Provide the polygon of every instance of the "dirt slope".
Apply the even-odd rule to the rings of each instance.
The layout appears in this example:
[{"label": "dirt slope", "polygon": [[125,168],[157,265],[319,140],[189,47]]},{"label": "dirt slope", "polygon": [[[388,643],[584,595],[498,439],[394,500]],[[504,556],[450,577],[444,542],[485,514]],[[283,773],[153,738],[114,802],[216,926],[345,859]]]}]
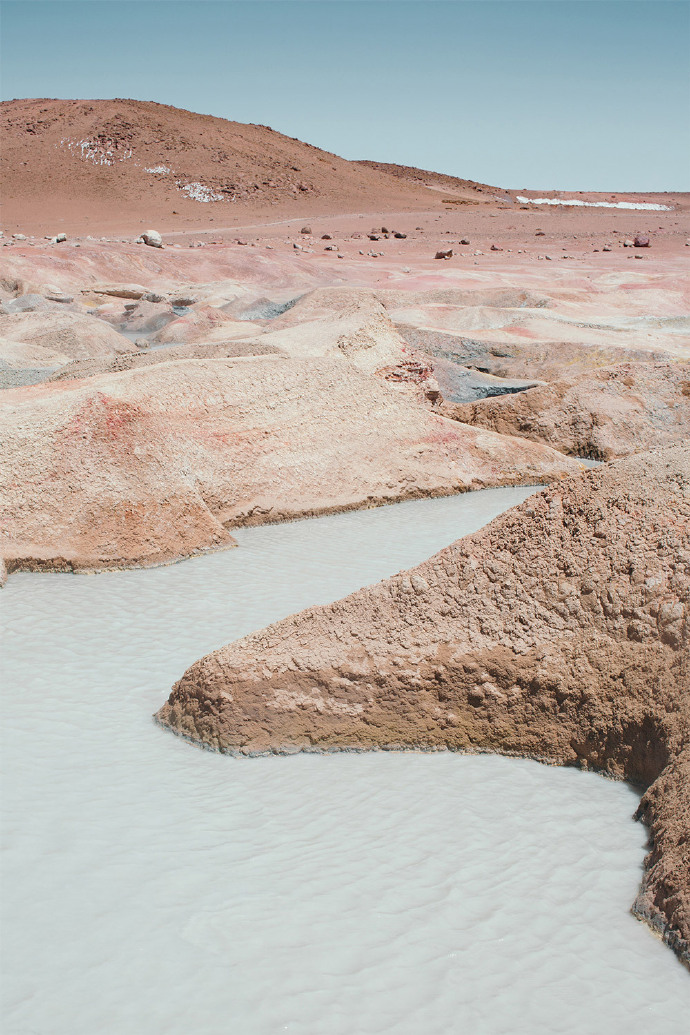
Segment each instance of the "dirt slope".
[{"label": "dirt slope", "polygon": [[129,100],[77,100],[27,99],[0,103],[0,130],[3,142],[0,164],[6,226],[20,220],[26,233],[41,228],[78,231],[92,224],[136,227],[141,221],[165,230],[194,224],[202,217],[232,223],[248,210],[286,210],[291,215],[330,210],[346,211],[413,206],[437,203],[437,195],[423,186],[347,160],[262,126],[237,123],[152,102]]},{"label": "dirt slope", "polygon": [[217,750],[245,754],[357,748],[444,748],[526,755],[554,763],[592,768],[648,786],[641,809],[652,835],[652,851],[635,909],[690,962],[690,882],[688,788],[690,776],[690,703],[688,619],[690,604],[690,446],[686,443],[620,460],[545,490],[416,567],[328,606],[310,608],[208,655],[186,671],[157,717],[174,731]]}]

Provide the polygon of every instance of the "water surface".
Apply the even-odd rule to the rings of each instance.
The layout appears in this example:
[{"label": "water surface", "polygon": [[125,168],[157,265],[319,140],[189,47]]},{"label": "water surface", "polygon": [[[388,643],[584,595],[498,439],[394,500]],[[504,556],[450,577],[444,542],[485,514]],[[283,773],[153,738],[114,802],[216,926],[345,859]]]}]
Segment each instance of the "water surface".
[{"label": "water surface", "polygon": [[419,561],[533,491],[507,488],[238,532],[239,549],[153,570],[83,575],[12,574],[3,593],[3,666],[3,1035],[415,1035],[621,1032],[685,1034],[690,1007],[690,980],[678,961],[628,912],[639,881],[646,832],[630,819],[638,798],[629,787],[583,773],[501,758],[391,753],[240,760],[200,751],[155,726],[151,717],[187,664],[217,646],[305,606],[330,600]]}]

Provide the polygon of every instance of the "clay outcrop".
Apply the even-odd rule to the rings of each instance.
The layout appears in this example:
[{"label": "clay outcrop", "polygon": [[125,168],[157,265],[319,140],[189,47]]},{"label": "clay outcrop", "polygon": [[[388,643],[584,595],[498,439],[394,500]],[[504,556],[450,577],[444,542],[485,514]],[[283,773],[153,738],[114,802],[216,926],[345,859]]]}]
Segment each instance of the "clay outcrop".
[{"label": "clay outcrop", "polygon": [[521,436],[547,444],[567,454],[605,460],[690,438],[690,363],[624,363],[542,385],[520,393],[491,398],[464,405],[446,405],[441,411],[463,422],[487,428],[499,433]]},{"label": "clay outcrop", "polygon": [[308,609],[200,659],[184,674],[157,715],[158,722],[206,747],[248,755],[270,752],[395,748],[491,751],[591,769],[646,787],[639,813],[650,829],[651,849],[634,911],[662,934],[684,960],[690,960],[690,810],[687,805],[690,776],[690,445],[684,443],[627,458],[553,485],[417,567],[327,606]]},{"label": "clay outcrop", "polygon": [[0,337],[4,339],[45,348],[62,354],[71,359],[84,359],[94,357],[113,356],[136,351],[134,346],[124,335],[120,334],[105,322],[87,314],[62,310],[50,311],[24,312],[0,316]]},{"label": "clay outcrop", "polygon": [[63,381],[5,392],[0,413],[1,552],[10,571],[17,568],[70,570],[158,563],[232,544],[231,528],[488,486],[551,481],[580,468],[576,462],[538,444],[460,425],[430,412],[381,379],[366,374],[341,358],[293,359],[278,354],[230,359],[181,359],[75,381]]}]

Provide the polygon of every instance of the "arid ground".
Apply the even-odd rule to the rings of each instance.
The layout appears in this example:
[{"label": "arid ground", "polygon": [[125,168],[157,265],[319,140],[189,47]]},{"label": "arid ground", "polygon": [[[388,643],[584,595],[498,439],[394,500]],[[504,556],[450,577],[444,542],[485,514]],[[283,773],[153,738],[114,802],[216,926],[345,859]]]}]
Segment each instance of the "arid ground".
[{"label": "arid ground", "polygon": [[[347,161],[275,132],[142,102],[29,100],[1,104],[3,207],[0,247],[0,560],[3,570],[78,570],[154,564],[233,545],[232,528],[498,485],[545,484],[545,492],[410,573],[328,608],[311,611],[204,659],[180,680],[158,718],[178,732],[216,748],[241,752],[401,745],[502,751],[595,768],[646,787],[641,814],[650,827],[650,858],[636,909],[687,961],[690,918],[688,835],[690,500],[690,198],[683,194],[605,195],[498,188],[406,167]],[[581,460],[607,462],[591,473]]]}]

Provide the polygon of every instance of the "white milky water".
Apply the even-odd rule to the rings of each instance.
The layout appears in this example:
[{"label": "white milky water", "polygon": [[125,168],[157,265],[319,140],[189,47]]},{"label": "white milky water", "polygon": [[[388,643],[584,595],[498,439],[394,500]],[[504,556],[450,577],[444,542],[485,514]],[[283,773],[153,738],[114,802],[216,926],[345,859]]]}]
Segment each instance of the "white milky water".
[{"label": "white milky water", "polygon": [[673,207],[656,203],[616,202],[599,201],[595,202],[589,202],[578,199],[544,198],[535,199],[517,195],[517,200],[523,204],[575,207],[590,207],[631,210],[660,211],[671,211]]},{"label": "white milky water", "polygon": [[690,979],[673,954],[628,913],[641,873],[646,832],[631,819],[638,797],[629,787],[589,774],[489,756],[387,753],[236,759],[201,751],[157,727],[150,718],[186,666],[210,649],[309,604],[328,601],[421,560],[527,495],[530,490],[509,488],[237,532],[241,548],[153,570],[83,576],[13,574],[1,596],[3,615],[3,1035],[415,1035],[549,1033],[688,1033]]}]

